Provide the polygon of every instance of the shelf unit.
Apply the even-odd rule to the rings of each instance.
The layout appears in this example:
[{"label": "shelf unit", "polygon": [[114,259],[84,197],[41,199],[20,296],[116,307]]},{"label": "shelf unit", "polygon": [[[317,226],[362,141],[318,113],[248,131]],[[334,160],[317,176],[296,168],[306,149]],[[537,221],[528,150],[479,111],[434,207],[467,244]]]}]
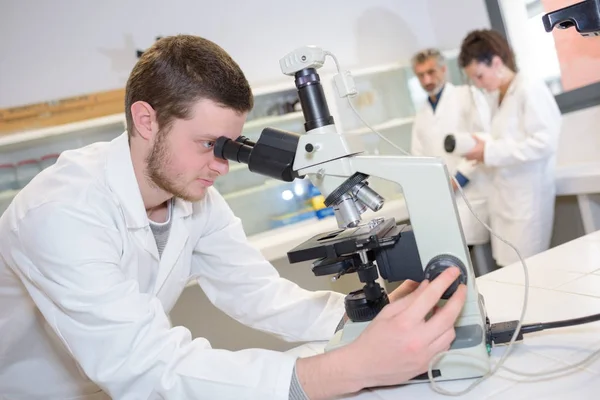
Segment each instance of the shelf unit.
[{"label": "shelf unit", "polygon": [[[351,71],[360,94],[350,99],[363,119],[367,121],[377,133],[365,126],[354,114],[348,104],[348,99],[339,98],[333,82],[333,75],[321,73],[321,80],[330,110],[339,132],[352,137],[360,142],[365,153],[384,155],[399,154],[398,150],[380,138],[379,133],[404,150],[410,150],[410,137],[415,113],[425,97],[409,65],[398,63]],[[269,234],[279,224],[278,217],[299,211],[304,207],[308,185],[308,180],[297,180],[290,183],[282,182],[250,172],[245,164],[230,164],[230,173],[215,182],[215,186],[224,197],[236,215],[240,217],[248,236]],[[98,141],[110,141],[122,133],[126,128],[124,113],[60,126],[0,136],[0,164],[16,164],[24,160],[39,160],[45,155],[59,153],[65,150],[76,148]],[[288,82],[277,85],[253,88],[255,106],[249,115],[242,134],[255,141],[265,127],[277,128],[301,134],[305,133],[303,113],[298,109],[296,88],[291,77]],[[8,169],[0,168],[0,213],[2,213],[19,190],[18,186],[6,187]],[[372,179],[370,184],[388,200],[401,198],[401,189],[384,181]],[[460,76],[458,68],[449,56],[450,80],[456,83]],[[28,167],[41,169],[45,166],[32,164]]]}]

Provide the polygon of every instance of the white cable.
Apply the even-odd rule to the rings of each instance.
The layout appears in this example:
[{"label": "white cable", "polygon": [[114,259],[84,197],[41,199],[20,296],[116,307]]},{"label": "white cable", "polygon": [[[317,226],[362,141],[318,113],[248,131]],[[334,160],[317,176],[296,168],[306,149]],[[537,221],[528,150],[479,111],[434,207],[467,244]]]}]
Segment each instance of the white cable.
[{"label": "white cable", "polygon": [[[439,393],[451,396],[459,396],[468,393],[481,383],[496,373],[503,365],[506,359],[510,353],[520,331],[527,310],[529,290],[529,277],[527,265],[521,254],[515,246],[497,234],[484,222],[478,216],[467,199],[461,187],[454,176],[452,178],[470,211],[481,224],[494,236],[499,240],[508,245],[516,252],[523,266],[525,278],[525,290],[522,311],[516,328],[504,354],[495,366],[486,374],[479,378],[465,389],[456,392],[452,392],[442,388],[435,382],[432,373],[433,365],[449,352],[448,351],[437,354],[430,362],[428,370],[428,375],[432,388]],[[455,356],[461,356],[470,358],[479,359],[471,355],[456,352]]]},{"label": "white cable", "polygon": [[[387,138],[382,134],[376,130],[369,124],[364,120],[350,100],[350,97],[346,96],[346,98],[350,107],[356,116],[365,126],[382,139],[401,152],[405,155],[410,156],[410,153],[398,146]],[[332,58],[339,74],[343,74],[341,68],[335,55],[328,51],[323,52]]]},{"label": "white cable", "polygon": [[[443,389],[435,382],[432,372],[435,363],[444,356],[449,353],[448,351],[437,354],[430,362],[428,370],[428,375],[432,388],[439,393],[451,396],[459,396],[469,392],[482,382],[486,380],[497,372],[503,365],[506,359],[510,353],[520,331],[527,310],[529,290],[529,278],[528,269],[525,261],[516,247],[493,231],[493,229],[480,219],[468,200],[455,177],[451,177],[468,208],[477,220],[496,238],[511,247],[516,253],[520,260],[523,267],[525,278],[525,289],[522,309],[520,317],[516,328],[504,354],[495,366],[491,370],[478,379],[465,389],[457,392],[453,392]],[[382,138],[392,146],[404,154],[410,156],[410,153],[386,138],[367,123],[360,115],[351,102],[349,97],[347,99],[350,107],[365,126]],[[338,73],[342,73],[341,69],[336,57],[331,52],[325,51],[325,54],[332,57],[336,66]],[[471,355],[458,352],[453,352],[452,356],[461,356],[478,360],[479,359]]]},{"label": "white cable", "polygon": [[364,120],[360,115],[350,100],[349,96],[348,99],[347,97],[348,103],[355,114],[361,121],[361,122],[373,132],[376,134],[382,139],[388,143],[393,147],[402,152],[404,155],[411,156],[411,154],[394,143],[372,127],[366,122]]},{"label": "white cable", "polygon": [[507,367],[502,368],[507,371],[516,375],[521,375],[527,377],[545,377],[562,374],[569,372],[574,369],[579,369],[600,356],[600,348],[582,360],[574,364],[569,364],[565,366],[554,369],[533,373],[529,372],[525,372],[512,369]]}]

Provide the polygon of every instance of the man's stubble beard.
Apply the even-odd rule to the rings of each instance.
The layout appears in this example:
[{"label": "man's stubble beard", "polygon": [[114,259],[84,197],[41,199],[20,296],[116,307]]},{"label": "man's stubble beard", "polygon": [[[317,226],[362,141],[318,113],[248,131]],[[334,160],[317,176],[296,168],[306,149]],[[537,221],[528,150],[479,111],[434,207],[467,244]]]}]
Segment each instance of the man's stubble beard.
[{"label": "man's stubble beard", "polygon": [[146,158],[146,173],[148,181],[151,185],[171,194],[175,197],[191,202],[197,201],[204,197],[204,193],[199,197],[192,196],[187,192],[185,187],[181,187],[177,182],[177,178],[182,176],[178,174],[176,178],[172,178],[167,175],[168,166],[172,157],[167,145],[166,136],[167,132],[158,131],[157,138],[150,152]]}]

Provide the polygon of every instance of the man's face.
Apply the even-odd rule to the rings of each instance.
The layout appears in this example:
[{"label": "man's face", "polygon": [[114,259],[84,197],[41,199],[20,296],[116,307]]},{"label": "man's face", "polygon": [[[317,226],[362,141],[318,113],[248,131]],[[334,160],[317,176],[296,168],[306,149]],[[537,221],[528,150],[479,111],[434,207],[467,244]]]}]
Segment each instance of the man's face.
[{"label": "man's face", "polygon": [[160,188],[176,197],[189,201],[196,201],[201,199],[205,194],[207,188],[212,185],[217,177],[226,174],[229,169],[228,161],[216,158],[213,152],[214,143],[218,137],[225,136],[234,140],[241,134],[247,114],[223,107],[209,100],[201,100],[192,107],[192,118],[188,120],[175,119],[167,131],[159,131],[146,160],[147,164],[147,174],[151,181]]},{"label": "man's face", "polygon": [[435,58],[431,57],[422,63],[414,65],[414,72],[424,90],[430,95],[435,95],[445,82],[446,68],[445,66],[440,66]]}]

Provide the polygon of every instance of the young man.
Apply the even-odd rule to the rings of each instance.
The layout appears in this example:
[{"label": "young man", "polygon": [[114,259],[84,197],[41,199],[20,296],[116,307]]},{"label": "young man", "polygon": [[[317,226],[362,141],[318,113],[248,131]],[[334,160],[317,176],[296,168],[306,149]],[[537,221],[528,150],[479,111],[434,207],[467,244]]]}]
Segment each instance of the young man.
[{"label": "young man", "polygon": [[[468,199],[484,201],[485,197],[486,174],[482,167],[457,155],[447,153],[444,148],[444,139],[449,134],[489,133],[490,115],[489,106],[483,94],[468,86],[456,86],[447,81],[447,68],[444,56],[436,49],[426,49],[413,56],[412,63],[413,69],[423,89],[427,92],[428,98],[417,114],[413,126],[411,146],[411,155],[437,157],[444,159],[450,173],[462,187]],[[481,225],[471,215],[460,195],[457,201],[467,243],[472,244],[480,240]],[[452,185],[456,190],[456,182],[452,179]]]},{"label": "young man", "polygon": [[406,283],[390,294],[391,302],[355,342],[333,352],[300,359],[285,353],[256,349],[233,352],[215,349],[203,338],[192,340],[187,329],[171,326],[167,315],[188,281],[195,280],[219,309],[243,323],[292,341],[329,340],[343,315],[343,294],[328,292],[309,292],[278,276],[277,272],[246,239],[241,224],[211,183],[228,172],[228,163],[213,156],[213,141],[221,135],[236,139],[253,104],[251,89],[242,71],[223,49],[203,38],[183,35],[161,39],[145,52],[133,70],[126,88],[127,132],[109,143],[98,143],[62,154],[55,166],[45,170],[20,192],[0,220],[0,391],[4,398],[153,399],[248,399],[329,398],[373,386],[397,384],[423,372],[434,355],[448,348],[454,337],[453,325],[466,299],[463,285],[450,301],[428,321],[425,317],[456,277],[457,270],[450,269],[430,283]]}]

